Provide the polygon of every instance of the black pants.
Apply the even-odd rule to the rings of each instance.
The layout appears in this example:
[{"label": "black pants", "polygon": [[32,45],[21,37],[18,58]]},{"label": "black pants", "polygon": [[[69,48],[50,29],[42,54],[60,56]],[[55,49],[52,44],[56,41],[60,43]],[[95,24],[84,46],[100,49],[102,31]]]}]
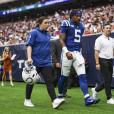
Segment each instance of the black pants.
[{"label": "black pants", "polygon": [[113,67],[113,60],[111,59],[106,59],[100,58],[100,66],[101,72],[103,79],[102,83],[98,84],[95,90],[98,92],[104,88],[105,88],[105,92],[107,97],[107,100],[111,98],[112,97],[111,90],[111,83],[112,79]]},{"label": "black pants", "polygon": [[53,70],[54,68],[54,78],[53,83],[55,87],[57,86],[59,78],[60,78],[61,74],[61,68],[55,68],[54,66]]},{"label": "black pants", "polygon": [[[56,95],[55,90],[53,84],[52,71],[52,67],[37,67],[37,72],[42,74],[42,78],[43,78],[46,84],[47,90],[50,97],[52,101],[56,98]],[[31,85],[27,84],[26,87],[26,99],[30,99],[31,97],[31,95],[33,88],[34,85]]]},{"label": "black pants", "polygon": [[[55,73],[54,77],[54,81],[53,82],[55,88],[58,84],[58,81],[61,75],[61,68],[54,68],[54,75]],[[67,93],[68,81],[70,80],[67,80],[67,83],[65,83],[63,91],[63,92],[64,97]]]}]

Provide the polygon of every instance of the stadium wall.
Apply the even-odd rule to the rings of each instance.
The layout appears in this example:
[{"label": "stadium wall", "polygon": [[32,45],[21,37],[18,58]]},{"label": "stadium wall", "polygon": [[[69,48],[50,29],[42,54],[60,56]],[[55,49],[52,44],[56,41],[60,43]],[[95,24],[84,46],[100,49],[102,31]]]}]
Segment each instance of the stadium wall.
[{"label": "stadium wall", "polygon": [[[94,35],[84,36],[82,43],[83,50],[83,54],[88,63],[89,67],[89,68],[87,72],[87,76],[88,84],[89,86],[93,86],[97,83],[95,82],[99,82],[101,81],[101,77],[102,77],[100,73],[101,72],[96,71],[95,66],[94,51],[94,47],[95,39],[101,34],[96,34],[98,35]],[[25,44],[22,44],[18,45],[11,45],[10,47],[12,54],[16,54],[17,55],[15,60],[12,61],[13,71],[13,80],[16,81],[22,81],[22,77],[21,76],[22,70],[24,66],[24,62],[26,59],[26,48]],[[4,47],[0,47],[0,55],[2,55],[2,52]],[[113,74],[112,87],[114,87],[114,76]],[[110,35],[113,37],[114,37],[114,32]],[[43,80],[40,80],[40,82],[43,82]],[[1,81],[1,76],[0,79]]]}]

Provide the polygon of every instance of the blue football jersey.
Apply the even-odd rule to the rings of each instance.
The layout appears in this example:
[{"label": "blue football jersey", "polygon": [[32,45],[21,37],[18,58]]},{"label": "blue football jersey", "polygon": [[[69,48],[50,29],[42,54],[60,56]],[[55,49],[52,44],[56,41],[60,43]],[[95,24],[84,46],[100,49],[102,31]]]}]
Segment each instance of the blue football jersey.
[{"label": "blue football jersey", "polygon": [[41,67],[53,65],[52,64],[51,50],[50,48],[51,44],[50,43],[50,38],[51,38],[49,34],[45,31],[42,31],[38,28],[35,29],[31,32],[30,33],[28,37],[27,44],[25,45],[33,47],[32,48],[32,53],[33,65],[38,66],[36,67]]},{"label": "blue football jersey", "polygon": [[84,27],[82,23],[76,24],[74,23],[70,20],[63,20],[61,24],[61,33],[65,33],[66,35],[65,43],[68,50],[71,51],[80,51],[81,47],[82,36],[84,31]]}]

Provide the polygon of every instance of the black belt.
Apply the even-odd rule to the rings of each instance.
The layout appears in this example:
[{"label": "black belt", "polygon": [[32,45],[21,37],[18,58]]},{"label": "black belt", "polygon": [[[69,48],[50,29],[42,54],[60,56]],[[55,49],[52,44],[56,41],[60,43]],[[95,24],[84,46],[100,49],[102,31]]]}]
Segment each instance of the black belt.
[{"label": "black belt", "polygon": [[104,61],[111,62],[114,60],[112,59],[111,59],[99,58],[100,61]]}]

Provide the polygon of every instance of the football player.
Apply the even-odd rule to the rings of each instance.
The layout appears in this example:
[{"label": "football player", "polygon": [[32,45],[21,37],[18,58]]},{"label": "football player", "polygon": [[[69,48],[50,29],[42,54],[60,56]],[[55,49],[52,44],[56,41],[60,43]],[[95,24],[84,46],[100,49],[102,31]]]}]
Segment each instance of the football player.
[{"label": "football player", "polygon": [[58,82],[58,87],[59,95],[57,96],[62,97],[63,94],[62,93],[64,89],[65,83],[67,81],[70,71],[72,64],[79,77],[79,81],[80,87],[83,93],[85,101],[85,105],[87,106],[92,104],[96,104],[97,102],[97,100],[91,98],[88,92],[88,86],[86,77],[85,66],[85,62],[83,57],[81,53],[81,48],[82,36],[84,31],[84,27],[82,23],[80,22],[82,14],[82,12],[78,10],[73,10],[70,14],[70,20],[63,20],[61,24],[61,29],[60,40],[62,47],[62,61],[61,76]]}]

